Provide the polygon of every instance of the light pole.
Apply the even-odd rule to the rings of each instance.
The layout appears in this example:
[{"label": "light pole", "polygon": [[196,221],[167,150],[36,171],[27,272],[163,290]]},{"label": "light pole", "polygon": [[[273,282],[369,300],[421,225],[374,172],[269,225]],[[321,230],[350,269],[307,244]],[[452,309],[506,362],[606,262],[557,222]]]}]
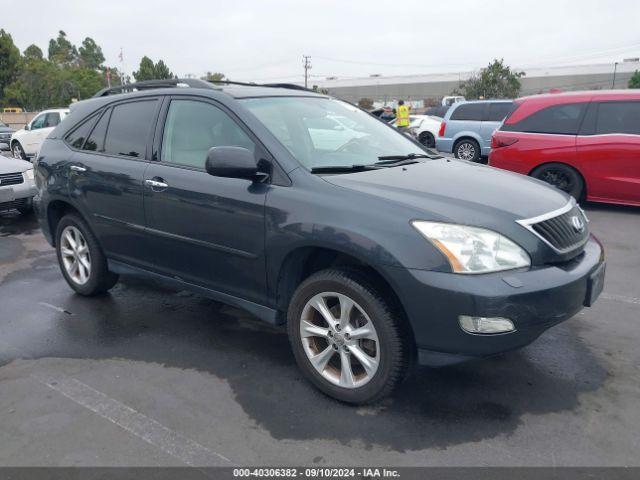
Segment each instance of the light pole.
[{"label": "light pole", "polygon": [[615,87],[615,84],[616,74],[618,62],[615,62],[614,65],[614,69],[612,83],[612,89],[616,88]]}]

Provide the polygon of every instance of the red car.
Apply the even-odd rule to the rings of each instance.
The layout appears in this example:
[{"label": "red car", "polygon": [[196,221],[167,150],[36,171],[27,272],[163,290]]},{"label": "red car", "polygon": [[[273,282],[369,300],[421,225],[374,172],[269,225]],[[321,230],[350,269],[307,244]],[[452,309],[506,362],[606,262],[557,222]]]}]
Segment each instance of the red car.
[{"label": "red car", "polygon": [[513,109],[493,135],[489,165],[531,176],[547,182],[569,193],[578,199],[602,202],[640,206],[640,91],[628,90],[590,91],[538,95],[517,99]]}]

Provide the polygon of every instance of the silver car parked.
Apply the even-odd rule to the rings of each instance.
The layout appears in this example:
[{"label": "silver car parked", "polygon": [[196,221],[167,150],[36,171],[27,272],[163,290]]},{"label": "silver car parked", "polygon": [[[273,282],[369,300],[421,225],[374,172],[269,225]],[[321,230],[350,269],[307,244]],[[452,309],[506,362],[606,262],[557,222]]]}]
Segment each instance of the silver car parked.
[{"label": "silver car parked", "polygon": [[27,161],[1,156],[0,157],[0,211],[15,209],[19,210],[23,214],[29,213],[33,207],[32,199],[36,193],[36,188],[34,180],[34,172],[33,165]]},{"label": "silver car parked", "polygon": [[480,101],[461,102],[453,104],[447,112],[440,127],[439,135],[436,139],[436,150],[447,153],[453,153],[455,157],[464,160],[476,162],[483,157],[487,157],[491,149],[491,136],[511,110],[513,106],[512,100],[484,100]]}]

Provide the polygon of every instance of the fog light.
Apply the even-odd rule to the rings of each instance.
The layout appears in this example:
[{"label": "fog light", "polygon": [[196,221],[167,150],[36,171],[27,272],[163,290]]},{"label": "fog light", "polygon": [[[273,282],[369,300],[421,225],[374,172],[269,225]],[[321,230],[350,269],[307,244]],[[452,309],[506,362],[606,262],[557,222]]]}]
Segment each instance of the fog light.
[{"label": "fog light", "polygon": [[515,330],[513,322],[507,318],[495,317],[480,317],[461,315],[459,318],[459,322],[462,329],[468,333],[479,334],[494,334],[510,332]]}]

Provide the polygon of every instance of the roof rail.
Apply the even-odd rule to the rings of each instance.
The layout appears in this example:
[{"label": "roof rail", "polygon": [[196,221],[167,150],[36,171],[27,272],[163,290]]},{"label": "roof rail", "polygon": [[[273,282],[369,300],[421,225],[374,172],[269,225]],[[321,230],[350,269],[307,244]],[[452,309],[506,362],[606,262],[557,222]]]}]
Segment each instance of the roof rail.
[{"label": "roof rail", "polygon": [[150,80],[131,83],[105,88],[97,92],[93,97],[100,97],[117,94],[126,93],[143,90],[163,88],[177,88],[181,87],[202,88],[212,88],[212,85],[206,81],[198,79],[165,79],[161,80]]},{"label": "roof rail", "polygon": [[202,88],[214,88],[214,85],[220,84],[246,86],[253,87],[281,88],[308,91],[312,92],[314,91],[298,85],[287,83],[278,83],[262,84],[242,82],[227,80],[176,79],[165,79],[163,80],[151,80],[125,84],[111,87],[105,88],[97,92],[93,97],[99,97],[145,90],[164,88],[177,88],[181,87]]}]

